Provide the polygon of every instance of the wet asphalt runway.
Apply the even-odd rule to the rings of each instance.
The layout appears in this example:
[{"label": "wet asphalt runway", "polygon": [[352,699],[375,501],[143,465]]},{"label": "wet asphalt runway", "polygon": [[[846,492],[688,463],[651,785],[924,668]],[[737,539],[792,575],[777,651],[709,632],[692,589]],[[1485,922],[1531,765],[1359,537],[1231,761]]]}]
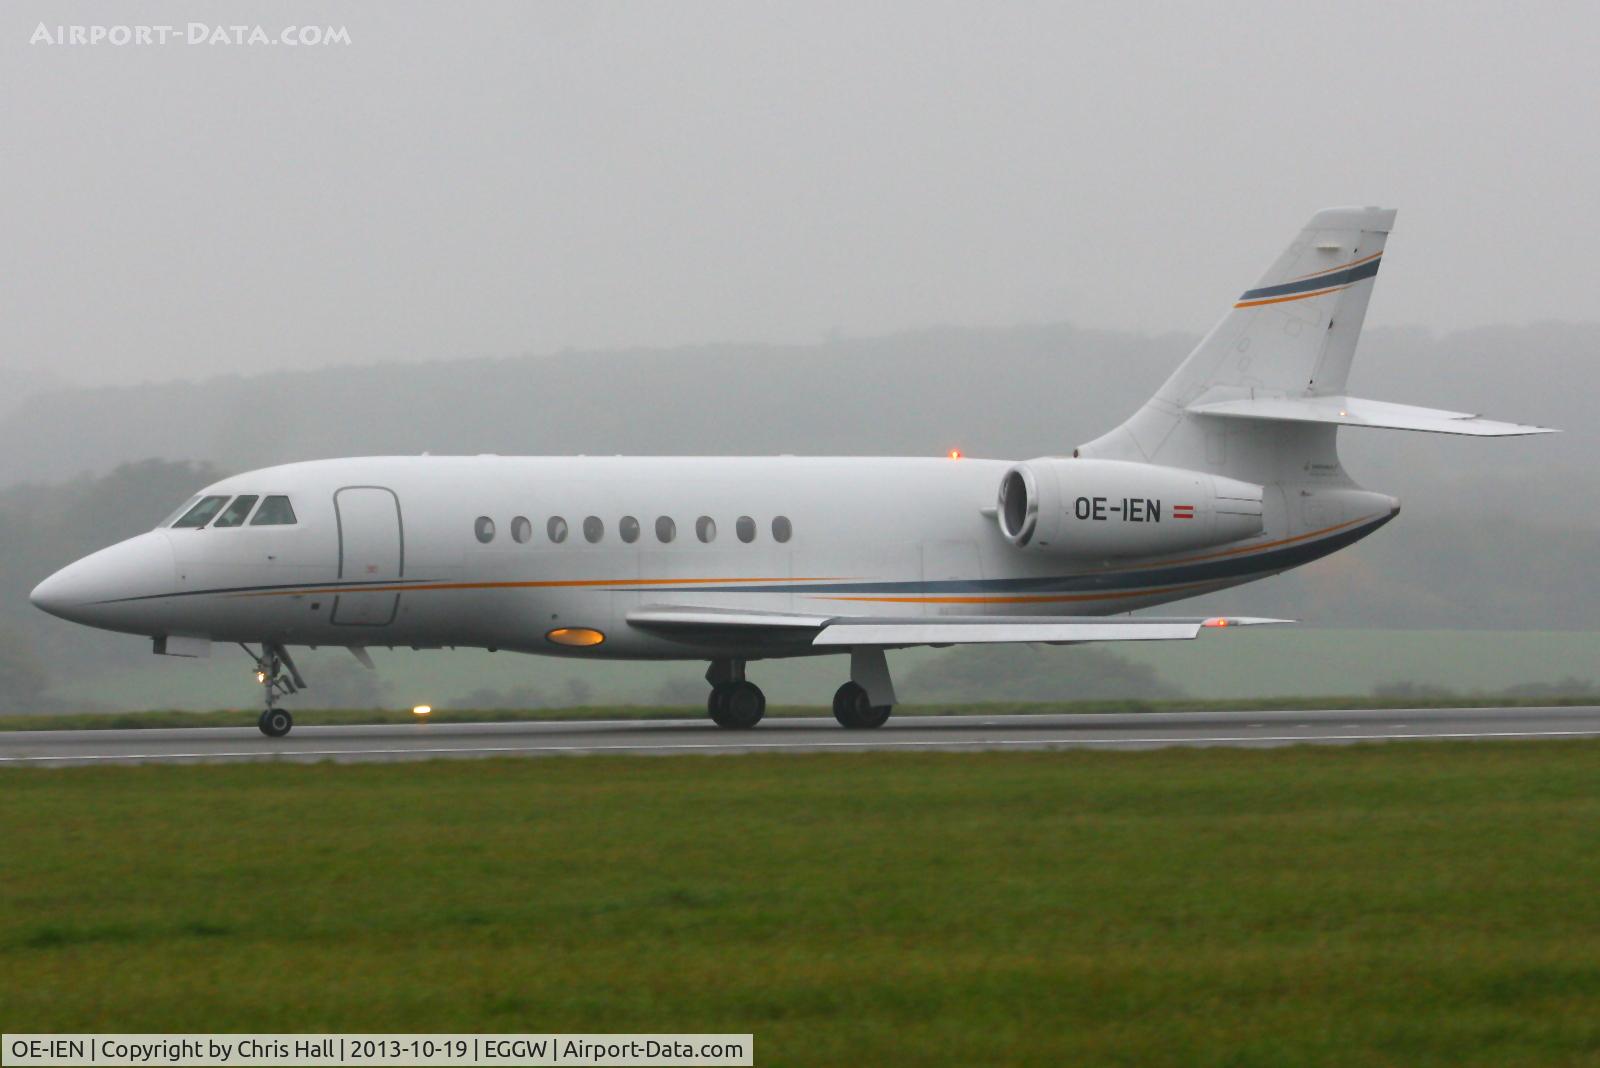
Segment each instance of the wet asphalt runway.
[{"label": "wet asphalt runway", "polygon": [[255,727],[11,732],[0,732],[0,768],[137,763],[179,763],[278,760],[354,762],[612,753],[642,755],[733,754],[751,752],[944,751],[1086,749],[1143,749],[1176,746],[1272,747],[1299,744],[1353,744],[1402,740],[1567,739],[1600,737],[1600,707],[1442,709],[1362,711],[1157,713],[1110,715],[899,716],[877,731],[845,731],[830,718],[769,719],[750,731],[723,731],[700,719],[637,721],[628,720],[467,724],[420,722],[394,725],[298,727],[286,739],[265,739]]}]

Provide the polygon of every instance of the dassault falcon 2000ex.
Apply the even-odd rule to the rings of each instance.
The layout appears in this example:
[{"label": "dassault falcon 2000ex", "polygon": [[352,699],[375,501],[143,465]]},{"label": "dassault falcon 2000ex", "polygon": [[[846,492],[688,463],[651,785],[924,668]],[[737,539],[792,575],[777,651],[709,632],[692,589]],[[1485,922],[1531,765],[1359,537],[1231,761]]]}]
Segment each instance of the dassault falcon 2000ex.
[{"label": "dassault falcon 2000ex", "polygon": [[1206,629],[1272,620],[1130,616],[1129,612],[1270,576],[1352,545],[1396,516],[1397,499],[1358,487],[1342,468],[1335,444],[1341,426],[1492,436],[1544,433],[1544,429],[1346,395],[1346,380],[1395,212],[1371,207],[1317,212],[1256,285],[1246,290],[1153,397],[1123,425],[1069,452],[1018,462],[953,458],[371,457],[297,463],[238,474],[206,488],[155,529],[77,561],[40,583],[31,598],[43,610],[83,624],[152,637],[156,654],[201,657],[218,641],[243,645],[266,692],[260,730],[281,737],[293,721],[276,700],[305,686],[289,646],[345,646],[370,667],[369,647],[479,647],[575,657],[708,660],[709,715],[722,728],[751,728],[762,718],[766,700],[745,669],[759,659],[848,652],[850,675],[834,696],[834,714],[845,728],[880,727],[896,701],[884,650],[921,645],[1191,639]]}]

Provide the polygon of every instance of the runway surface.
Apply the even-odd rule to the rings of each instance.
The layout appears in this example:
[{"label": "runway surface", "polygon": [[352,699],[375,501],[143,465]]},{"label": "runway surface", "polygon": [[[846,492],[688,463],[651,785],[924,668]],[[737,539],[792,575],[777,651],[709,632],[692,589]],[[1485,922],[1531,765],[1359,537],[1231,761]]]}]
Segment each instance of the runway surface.
[{"label": "runway surface", "polygon": [[0,732],[0,767],[49,767],[114,763],[176,763],[278,760],[350,762],[614,753],[652,755],[778,752],[1029,750],[1076,748],[1141,749],[1175,746],[1269,747],[1299,744],[1352,744],[1402,740],[1557,739],[1600,737],[1600,706],[1357,711],[1157,713],[1112,715],[897,716],[877,731],[844,731],[830,718],[769,719],[750,731],[723,731],[699,719],[639,721],[635,720],[456,724],[421,722],[394,725],[297,727],[287,739],[267,739],[254,727]]}]

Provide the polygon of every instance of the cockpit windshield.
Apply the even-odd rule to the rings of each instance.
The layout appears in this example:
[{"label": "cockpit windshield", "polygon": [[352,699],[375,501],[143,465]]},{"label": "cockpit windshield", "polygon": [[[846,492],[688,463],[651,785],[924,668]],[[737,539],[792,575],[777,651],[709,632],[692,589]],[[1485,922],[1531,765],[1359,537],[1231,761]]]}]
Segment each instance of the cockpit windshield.
[{"label": "cockpit windshield", "polygon": [[258,495],[242,495],[235,498],[229,505],[215,520],[212,525],[216,528],[241,526],[259,498]]},{"label": "cockpit windshield", "polygon": [[297,518],[289,498],[284,495],[268,495],[264,499],[258,494],[247,494],[231,497],[227,495],[209,495],[192,497],[160,526],[176,528],[233,528],[244,526],[267,526],[296,525]]},{"label": "cockpit windshield", "polygon": [[224,495],[203,497],[171,525],[175,528],[199,528],[205,526],[230,498]]},{"label": "cockpit windshield", "polygon": [[184,515],[201,499],[201,495],[195,494],[162,520],[157,526],[159,528],[171,526],[178,518]]}]

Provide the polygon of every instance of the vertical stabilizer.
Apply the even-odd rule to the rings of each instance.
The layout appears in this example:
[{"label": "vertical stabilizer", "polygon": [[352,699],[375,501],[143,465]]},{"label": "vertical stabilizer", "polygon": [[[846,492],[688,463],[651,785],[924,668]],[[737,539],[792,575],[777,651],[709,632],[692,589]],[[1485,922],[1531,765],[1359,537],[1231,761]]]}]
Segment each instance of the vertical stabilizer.
[{"label": "vertical stabilizer", "polygon": [[1396,211],[1371,207],[1329,209],[1316,213],[1256,284],[1245,291],[1150,401],[1121,427],[1079,448],[1081,456],[1147,462],[1220,474],[1259,483],[1282,481],[1315,466],[1327,474],[1338,470],[1334,426],[1225,420],[1187,410],[1193,406],[1252,399],[1320,397],[1342,394]]}]

